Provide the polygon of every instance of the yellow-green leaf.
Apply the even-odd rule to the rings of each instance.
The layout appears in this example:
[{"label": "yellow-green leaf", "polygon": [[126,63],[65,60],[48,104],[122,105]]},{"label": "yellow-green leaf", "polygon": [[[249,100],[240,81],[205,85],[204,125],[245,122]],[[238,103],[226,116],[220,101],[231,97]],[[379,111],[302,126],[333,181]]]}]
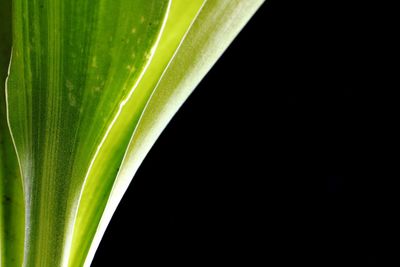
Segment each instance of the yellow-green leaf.
[{"label": "yellow-green leaf", "polygon": [[[179,108],[202,79],[264,1],[260,0],[249,1],[245,0],[222,0],[214,1],[205,1],[200,10],[171,60],[164,71],[160,79],[155,83],[148,82],[144,85],[148,91],[152,91],[152,95],[145,108],[132,136],[128,149],[115,181],[93,243],[92,249],[86,262],[90,262],[112,215],[144,158],[162,131]],[[135,104],[133,100],[127,103],[128,109],[133,108]]]},{"label": "yellow-green leaf", "polygon": [[[0,197],[4,200],[0,204],[0,266],[78,267],[90,265],[103,234],[116,208],[140,164],[169,121],[261,4],[263,0],[27,0],[13,0],[12,12],[10,6],[11,0],[0,0],[0,34],[1,38],[0,51],[1,90],[6,92],[0,98]],[[1,88],[8,74],[6,88]]]}]

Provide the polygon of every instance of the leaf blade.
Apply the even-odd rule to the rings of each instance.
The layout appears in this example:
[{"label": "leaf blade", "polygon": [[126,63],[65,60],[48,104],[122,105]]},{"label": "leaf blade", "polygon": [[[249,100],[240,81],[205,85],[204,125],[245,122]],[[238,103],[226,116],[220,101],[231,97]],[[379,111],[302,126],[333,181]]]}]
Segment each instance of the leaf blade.
[{"label": "leaf blade", "polygon": [[[222,0],[220,1],[206,1],[194,22],[160,80],[155,86],[155,90],[145,108],[131,140],[109,198],[97,234],[98,242],[103,234],[109,221],[138,168],[155,141],[182,104],[244,26],[251,17],[262,4],[264,0],[250,1],[242,0],[228,1]],[[218,17],[219,24],[215,22]]]},{"label": "leaf blade", "polygon": [[86,1],[48,0],[35,1],[23,0],[15,0],[13,7],[13,48],[13,55],[7,89],[7,98],[10,124],[21,165],[24,182],[27,218],[25,255],[24,264],[36,266],[58,266],[68,264],[74,220],[81,190],[87,173],[91,167],[91,163],[125,101],[131,94],[134,86],[147,64],[155,42],[160,33],[161,24],[169,1],[165,0],[90,0]]},{"label": "leaf blade", "polygon": [[[167,124],[196,86],[213,65],[255,12],[265,0],[254,1],[236,0],[234,1],[207,1],[195,23],[174,58],[171,62],[169,67],[158,84],[156,90],[148,103],[129,146],[127,154],[120,172],[118,176],[125,176],[128,181],[131,173],[135,173],[141,162]],[[211,42],[207,41],[206,34],[198,28],[204,27],[205,21],[207,26],[214,26],[215,33],[219,38],[214,37]],[[224,26],[230,25],[229,29],[216,26],[214,22],[213,16],[225,21],[221,23]],[[195,54],[193,52],[193,47],[199,47]],[[186,73],[182,73],[181,69],[184,69]],[[121,196],[120,192],[115,194]],[[121,187],[126,189],[126,187],[121,185]]]},{"label": "leaf blade", "polygon": [[[117,153],[121,163],[130,139],[141,114],[156,84],[187,30],[204,2],[204,0],[178,0],[172,2],[168,18],[159,44],[150,65],[132,96],[121,113],[109,138],[104,145],[102,150],[92,172],[88,178],[82,197],[79,208],[74,236],[74,242],[78,242],[86,238],[87,235],[92,236],[93,242],[90,247],[86,246],[89,251],[85,262],[85,266],[89,265],[93,258],[95,251],[98,246],[105,228],[112,216],[104,216],[102,214],[112,188],[120,163],[114,167],[117,171],[113,174],[110,170],[106,170],[102,167],[110,154],[115,155],[112,151],[120,147],[125,148]],[[70,266],[74,266],[73,262],[78,265],[78,261],[85,260],[85,246],[72,253],[73,258]],[[172,18],[179,18],[179,23],[169,20]],[[98,230],[98,224],[102,216],[102,225]],[[107,183],[102,183],[98,181],[107,181]]]},{"label": "leaf blade", "polygon": [[0,0],[0,94],[0,266],[18,266],[22,265],[24,236],[24,213],[22,183],[17,160],[14,148],[9,131],[6,115],[5,92],[5,80],[7,76],[11,50],[11,1],[7,0]]}]

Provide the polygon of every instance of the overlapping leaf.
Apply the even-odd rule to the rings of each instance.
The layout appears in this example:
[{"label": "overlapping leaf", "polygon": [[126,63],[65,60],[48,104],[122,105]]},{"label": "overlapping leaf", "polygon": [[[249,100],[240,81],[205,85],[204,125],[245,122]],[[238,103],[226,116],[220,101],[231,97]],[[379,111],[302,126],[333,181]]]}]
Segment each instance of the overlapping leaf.
[{"label": "overlapping leaf", "polygon": [[[175,113],[229,45],[262,3],[262,0],[248,1],[237,0],[233,1],[204,1],[202,6],[171,60],[157,83],[142,83],[152,95],[143,111],[139,122],[136,126],[119,172],[116,178],[104,212],[88,257],[86,263],[90,262],[113,213],[130,183],[133,176],[151,147]],[[127,102],[128,110],[134,106],[134,102]],[[131,118],[128,112],[120,114],[125,118]],[[160,46],[164,45],[161,41]]]},{"label": "overlapping leaf", "polygon": [[[166,25],[153,59],[142,79],[116,120],[113,129],[109,132],[109,136],[101,148],[96,159],[93,164],[92,170],[87,178],[79,207],[75,228],[73,243],[78,243],[82,246],[72,248],[71,261],[71,266],[80,266],[86,260],[86,265],[89,265],[100,240],[102,235],[100,235],[99,223],[107,203],[125,152],[138,121],[158,81],[176,50],[181,40],[204,2],[204,0],[178,0],[172,2]],[[107,225],[112,216],[105,216],[105,223]],[[91,248],[89,257],[86,258],[89,248]],[[110,155],[113,155],[113,162],[110,162]]]},{"label": "overlapping leaf", "polygon": [[[0,147],[0,194],[15,197],[17,201],[12,204],[0,205],[0,246],[3,266],[20,266],[23,257],[25,266],[89,266],[107,225],[134,174],[150,148],[173,115],[264,0],[173,0],[130,0],[13,0],[13,48],[10,72],[7,85],[7,103],[9,126],[5,122],[5,114],[0,112],[0,137],[9,145]],[[9,43],[1,46],[5,53],[0,58],[4,79],[8,63]],[[19,162],[18,164],[8,129],[11,131]],[[26,219],[24,223],[22,206],[25,207]],[[10,31],[7,25],[0,29]],[[19,178],[19,167],[22,173]]]}]

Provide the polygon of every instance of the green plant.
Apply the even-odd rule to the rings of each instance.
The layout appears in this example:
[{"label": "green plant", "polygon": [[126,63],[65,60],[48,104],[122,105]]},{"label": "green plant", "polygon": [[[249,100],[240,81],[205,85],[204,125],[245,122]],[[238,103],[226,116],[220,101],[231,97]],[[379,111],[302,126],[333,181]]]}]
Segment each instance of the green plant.
[{"label": "green plant", "polygon": [[263,0],[75,0],[0,0],[0,72],[0,197],[0,266],[89,266],[106,227],[138,167],[163,129],[185,100],[261,4]]}]

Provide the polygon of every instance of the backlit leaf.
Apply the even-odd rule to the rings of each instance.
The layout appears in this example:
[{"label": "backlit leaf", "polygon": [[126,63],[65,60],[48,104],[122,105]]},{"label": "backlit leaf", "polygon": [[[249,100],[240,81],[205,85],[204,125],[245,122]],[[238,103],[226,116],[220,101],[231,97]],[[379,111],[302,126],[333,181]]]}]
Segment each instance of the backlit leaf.
[{"label": "backlit leaf", "polygon": [[4,92],[0,97],[0,266],[67,267],[90,266],[96,250],[116,208],[144,157],[175,113],[264,1],[258,0],[14,0],[11,13],[11,0],[0,0],[0,72],[0,90]]}]

